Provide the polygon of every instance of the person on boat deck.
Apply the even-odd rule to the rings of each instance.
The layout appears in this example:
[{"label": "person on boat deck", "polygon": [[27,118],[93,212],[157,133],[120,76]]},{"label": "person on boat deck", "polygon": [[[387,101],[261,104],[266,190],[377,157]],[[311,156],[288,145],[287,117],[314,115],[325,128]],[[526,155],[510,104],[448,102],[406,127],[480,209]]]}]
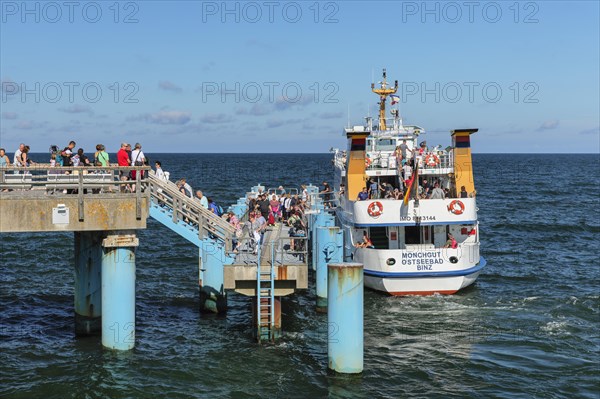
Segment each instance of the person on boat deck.
[{"label": "person on boat deck", "polygon": [[402,162],[402,160],[406,160],[407,158],[407,151],[410,151],[412,157],[413,152],[414,151],[410,149],[406,143],[406,140],[403,140],[402,144],[401,144],[398,146],[400,150],[400,159],[398,163],[396,164],[400,165]]},{"label": "person on boat deck", "polygon": [[423,154],[427,152],[427,148],[426,141],[424,141],[420,143],[420,147],[418,151],[418,154],[422,156]]},{"label": "person on boat deck", "polygon": [[443,199],[445,198],[445,194],[443,190],[439,187],[439,183],[436,182],[429,198],[432,199]]},{"label": "person on boat deck", "polygon": [[409,161],[403,166],[404,178],[404,182],[406,187],[408,187],[410,179],[411,179],[413,171],[412,164],[413,163]]},{"label": "person on boat deck", "polygon": [[372,242],[368,236],[366,231],[364,231],[363,234],[363,239],[362,241],[355,244],[355,247],[360,248],[375,248]]},{"label": "person on boat deck", "polygon": [[458,247],[458,243],[457,242],[453,235],[450,233],[448,233],[448,239],[445,245],[444,244],[444,248],[450,248],[455,249]]},{"label": "person on boat deck", "polygon": [[370,199],[378,199],[379,197],[379,184],[373,179],[370,180],[370,181],[368,193]]},{"label": "person on boat deck", "polygon": [[401,191],[397,188],[395,188],[393,194],[393,199],[398,200],[404,199],[403,198],[403,192]]},{"label": "person on boat deck", "polygon": [[468,194],[466,190],[465,186],[461,186],[460,198],[468,198]]},{"label": "person on boat deck", "polygon": [[363,201],[368,199],[369,197],[368,192],[366,187],[363,187],[362,191],[358,193],[357,201]]}]

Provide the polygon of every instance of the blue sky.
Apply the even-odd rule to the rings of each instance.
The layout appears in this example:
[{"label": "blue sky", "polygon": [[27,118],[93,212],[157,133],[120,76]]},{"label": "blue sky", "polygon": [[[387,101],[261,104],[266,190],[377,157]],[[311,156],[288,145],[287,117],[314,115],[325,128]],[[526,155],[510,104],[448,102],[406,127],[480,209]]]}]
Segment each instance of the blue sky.
[{"label": "blue sky", "polygon": [[29,144],[34,152],[45,152],[51,144],[64,145],[73,138],[89,152],[99,142],[115,152],[121,141],[140,142],[148,152],[326,152],[331,146],[346,147],[342,129],[347,123],[360,124],[367,113],[376,113],[377,97],[369,91],[372,78],[379,80],[382,68],[387,68],[389,80],[400,80],[401,112],[405,123],[425,127],[429,144],[449,144],[449,130],[477,126],[481,131],[472,139],[473,152],[600,152],[599,2],[539,2],[287,1],[227,2],[218,1],[48,2],[1,1],[0,64],[1,92],[0,145],[12,153],[20,141]]}]

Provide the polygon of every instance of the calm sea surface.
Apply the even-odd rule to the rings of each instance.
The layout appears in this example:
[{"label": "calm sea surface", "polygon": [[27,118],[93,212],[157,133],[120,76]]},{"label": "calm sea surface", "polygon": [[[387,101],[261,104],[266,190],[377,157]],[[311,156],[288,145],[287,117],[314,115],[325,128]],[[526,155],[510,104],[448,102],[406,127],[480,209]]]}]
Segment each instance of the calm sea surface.
[{"label": "calm sea surface", "polygon": [[[600,160],[598,155],[485,155],[473,156],[481,229],[481,251],[489,263],[474,286],[457,295],[401,298],[365,291],[364,374],[351,378],[327,374],[327,317],[314,312],[315,296],[313,283],[307,291],[283,299],[284,338],[274,345],[259,346],[252,341],[250,299],[231,293],[226,317],[202,317],[198,311],[197,275],[198,249],[150,218],[147,230],[139,231],[140,245],[137,252],[136,348],[124,353],[103,350],[99,337],[76,338],[74,334],[73,286],[73,234],[5,234],[0,237],[0,396],[15,398],[151,398],[223,397],[246,398],[401,398],[406,397],[595,398],[600,397]],[[160,160],[173,179],[182,177],[223,205],[231,203],[257,182],[273,187],[332,181],[331,155],[288,155],[146,154],[153,160]]]}]

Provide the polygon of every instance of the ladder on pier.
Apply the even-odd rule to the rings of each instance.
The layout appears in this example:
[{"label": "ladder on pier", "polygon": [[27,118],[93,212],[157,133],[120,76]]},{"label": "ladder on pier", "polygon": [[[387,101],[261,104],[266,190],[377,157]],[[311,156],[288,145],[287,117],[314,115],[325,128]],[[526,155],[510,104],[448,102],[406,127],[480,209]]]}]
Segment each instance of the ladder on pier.
[{"label": "ladder on pier", "polygon": [[[275,240],[270,240],[263,250],[259,244],[257,263],[257,287],[256,291],[257,295],[256,300],[257,302],[256,307],[257,339],[259,343],[266,341],[275,341],[275,298],[274,294],[275,290],[274,282],[275,278]],[[263,263],[263,259],[267,260],[268,264]]]}]

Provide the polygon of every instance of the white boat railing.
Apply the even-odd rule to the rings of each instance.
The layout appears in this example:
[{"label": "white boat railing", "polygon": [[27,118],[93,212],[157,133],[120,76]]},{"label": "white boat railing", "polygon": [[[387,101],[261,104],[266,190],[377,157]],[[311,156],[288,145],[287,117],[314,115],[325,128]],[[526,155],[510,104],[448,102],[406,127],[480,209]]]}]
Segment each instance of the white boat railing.
[{"label": "white boat railing", "polygon": [[[453,159],[452,152],[440,151],[438,152],[430,152],[415,157],[415,160],[418,164],[420,169],[425,170],[432,170],[453,168]],[[398,162],[393,153],[389,152],[369,152],[367,155],[368,160],[366,161],[367,165],[366,170],[380,171],[383,170],[395,170],[399,169]],[[427,165],[427,161],[429,154],[436,164]]]}]

